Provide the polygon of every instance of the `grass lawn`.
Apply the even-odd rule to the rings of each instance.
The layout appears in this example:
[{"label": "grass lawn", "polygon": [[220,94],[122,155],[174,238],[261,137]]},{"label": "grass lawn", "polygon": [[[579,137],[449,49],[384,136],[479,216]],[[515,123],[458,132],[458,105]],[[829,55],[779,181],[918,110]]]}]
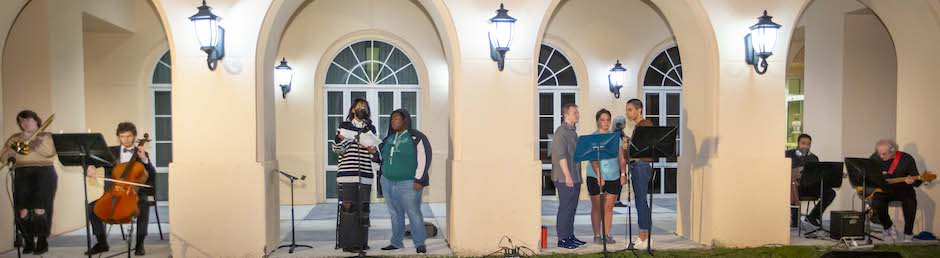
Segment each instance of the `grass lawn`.
[{"label": "grass lawn", "polygon": [[[779,247],[768,247],[736,249],[730,248],[699,249],[695,250],[670,250],[654,251],[655,257],[659,258],[666,257],[740,257],[744,258],[757,257],[819,257],[831,250],[827,247],[799,246],[783,246]],[[940,244],[936,245],[879,245],[874,248],[874,251],[885,251],[898,252],[904,257],[940,257]],[[595,254],[585,254],[581,255],[571,254],[557,254],[538,256],[541,257],[602,257],[601,253]],[[608,257],[633,257],[632,253],[611,253]],[[638,253],[642,257],[652,257],[645,253]]]}]

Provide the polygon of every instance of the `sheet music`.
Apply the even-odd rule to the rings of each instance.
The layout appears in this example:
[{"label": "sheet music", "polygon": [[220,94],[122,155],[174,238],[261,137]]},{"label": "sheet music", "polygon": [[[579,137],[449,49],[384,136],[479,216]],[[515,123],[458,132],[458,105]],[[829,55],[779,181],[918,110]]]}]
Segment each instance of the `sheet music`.
[{"label": "sheet music", "polygon": [[377,146],[381,143],[381,139],[376,135],[371,132],[367,132],[369,133],[362,133],[359,137],[359,141],[360,145],[362,145],[366,147],[372,147]]},{"label": "sheet music", "polygon": [[381,142],[380,138],[372,132],[360,133],[356,131],[344,129],[340,129],[339,132],[345,139],[354,140],[358,134],[359,136],[359,144],[368,147],[378,146]]}]

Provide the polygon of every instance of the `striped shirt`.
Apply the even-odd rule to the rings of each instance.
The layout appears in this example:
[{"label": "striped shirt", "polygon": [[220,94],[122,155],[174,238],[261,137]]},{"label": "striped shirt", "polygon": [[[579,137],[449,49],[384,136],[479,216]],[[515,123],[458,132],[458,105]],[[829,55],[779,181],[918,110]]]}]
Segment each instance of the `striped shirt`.
[{"label": "striped shirt", "polygon": [[[337,183],[359,183],[371,185],[374,177],[372,166],[373,155],[369,153],[366,147],[358,143],[355,138],[347,137],[341,141],[337,138],[331,147],[333,152],[339,155],[338,168],[336,178]],[[367,130],[375,134],[375,127],[358,121],[346,121],[341,123],[337,131],[337,135],[350,135],[354,135]]]}]

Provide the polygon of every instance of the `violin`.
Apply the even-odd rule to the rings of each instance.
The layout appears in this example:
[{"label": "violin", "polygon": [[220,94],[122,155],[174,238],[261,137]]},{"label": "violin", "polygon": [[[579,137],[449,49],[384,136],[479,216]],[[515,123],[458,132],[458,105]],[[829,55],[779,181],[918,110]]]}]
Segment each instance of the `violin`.
[{"label": "violin", "polygon": [[[104,222],[110,224],[122,224],[130,222],[139,215],[137,190],[139,186],[120,182],[125,181],[140,184],[144,184],[149,176],[143,163],[139,162],[141,158],[135,148],[131,158],[128,162],[119,164],[113,167],[112,172],[113,185],[97,201],[94,208],[94,213]],[[143,139],[138,140],[138,148],[142,147],[148,142],[150,142],[149,134],[145,133]]]}]

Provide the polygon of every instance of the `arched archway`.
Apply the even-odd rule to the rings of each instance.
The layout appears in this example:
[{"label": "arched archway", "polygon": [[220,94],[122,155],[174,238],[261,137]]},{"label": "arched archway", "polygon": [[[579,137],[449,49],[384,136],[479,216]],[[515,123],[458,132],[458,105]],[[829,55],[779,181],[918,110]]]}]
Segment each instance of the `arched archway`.
[{"label": "arched archway", "polygon": [[[425,213],[425,218],[441,229],[442,234],[427,241],[434,246],[449,232],[445,217],[449,186],[447,163],[451,155],[448,105],[451,86],[453,63],[448,60],[456,47],[447,44],[447,22],[441,22],[441,1],[362,1],[358,2],[322,1],[275,2],[268,11],[262,34],[271,36],[259,39],[258,76],[263,105],[268,108],[263,115],[272,123],[265,126],[263,138],[273,138],[270,147],[279,168],[308,175],[308,182],[296,185],[296,200],[302,204],[315,204],[313,214],[323,209],[335,209],[336,196],[334,191],[337,163],[329,148],[336,131],[336,121],[344,120],[350,100],[361,97],[370,101],[375,125],[383,136],[389,113],[395,108],[407,108],[417,119],[417,128],[426,134],[433,147],[429,186],[424,189],[424,200],[435,215]],[[362,63],[381,64],[400,55],[411,63],[394,69],[410,70],[414,80],[399,79],[398,84],[392,83],[396,77],[371,78],[371,74],[361,73]],[[274,96],[273,73],[266,67],[285,57],[295,71],[292,91],[284,99]],[[385,217],[383,198],[373,190],[375,215]],[[288,184],[281,183],[280,204],[287,204],[290,200]],[[344,68],[351,71],[350,80],[333,81],[337,72],[344,72]],[[358,13],[354,15],[331,18],[328,22],[321,20],[334,13]],[[376,10],[365,15],[356,10],[366,8]],[[310,218],[332,220],[334,217],[315,216]],[[431,247],[431,252],[450,250]],[[353,62],[340,62],[348,55]],[[386,223],[382,223],[381,230],[388,230]],[[373,72],[388,73],[382,69],[378,68]]]},{"label": "arched archway", "polygon": [[[902,151],[914,156],[921,173],[930,169],[935,157],[926,153],[937,153],[937,149],[923,143],[937,140],[936,135],[928,134],[917,128],[931,125],[933,119],[924,119],[928,114],[910,104],[914,100],[924,101],[937,96],[937,92],[919,84],[929,80],[920,66],[938,54],[934,49],[925,48],[924,43],[940,40],[937,23],[926,23],[913,30],[914,19],[935,20],[937,5],[930,3],[902,2],[887,4],[876,1],[806,1],[798,14],[801,21],[792,37],[791,49],[804,50],[790,55],[787,86],[792,93],[788,98],[791,109],[788,118],[788,132],[794,134],[807,133],[813,136],[814,149],[821,158],[836,160],[846,157],[868,157],[876,140],[883,138],[898,139]],[[918,206],[914,232],[938,230],[935,198],[940,194],[935,187],[919,187],[916,191]],[[850,207],[856,193],[843,187],[837,190],[836,198],[828,210],[838,210],[842,207]],[[890,214],[896,225],[903,225],[900,213],[892,208]],[[837,28],[822,22],[825,18],[836,24],[844,25]],[[818,73],[830,69],[837,70],[829,74]],[[823,35],[822,30],[827,30],[834,35]],[[825,117],[842,118],[832,122]],[[836,103],[821,103],[822,98]],[[802,119],[794,119],[795,114],[800,114]],[[819,40],[827,36],[835,40]],[[833,44],[844,39],[845,44]],[[876,232],[881,228],[873,224]]]},{"label": "arched archway", "polygon": [[[702,236],[703,223],[695,223],[702,218],[701,195],[696,193],[702,189],[702,175],[709,169],[703,164],[706,160],[695,163],[694,157],[708,157],[707,150],[715,137],[709,129],[715,122],[713,92],[718,85],[714,83],[717,77],[717,46],[712,30],[702,28],[701,24],[708,24],[708,19],[704,12],[703,5],[665,1],[655,1],[642,3],[638,0],[636,4],[651,4],[655,10],[652,15],[665,22],[666,34],[653,36],[655,41],[644,47],[642,53],[630,54],[631,48],[620,50],[608,50],[610,56],[602,57],[609,59],[619,59],[628,68],[628,83],[624,85],[639,85],[643,75],[635,71],[645,71],[648,63],[642,64],[649,54],[646,50],[661,46],[661,38],[674,37],[680,47],[684,44],[704,46],[683,54],[684,81],[690,86],[682,87],[682,94],[690,97],[682,103],[682,113],[685,118],[683,123],[687,125],[682,131],[683,135],[689,135],[689,141],[682,141],[682,152],[679,158],[679,172],[677,176],[677,218],[675,233],[699,242],[709,241]],[[624,102],[634,96],[633,92],[641,92],[640,86],[628,86],[621,90],[628,95],[616,101],[606,89],[606,75],[615,60],[586,60],[588,77],[596,84],[605,86],[603,90],[589,90],[593,102],[607,103],[602,106],[592,105],[589,112],[582,107],[582,114],[592,114],[593,110],[605,107],[615,113],[622,113]],[[536,38],[538,43],[549,30],[548,26],[560,26],[552,19],[565,5],[574,5],[574,1],[552,1],[545,15]],[[580,128],[585,127],[591,128],[593,116],[583,116]],[[595,3],[609,9],[609,5],[621,5],[621,3]],[[601,10],[593,10],[590,15],[594,17],[603,15]],[[581,46],[604,49],[600,44]]]},{"label": "arched archway", "polygon": [[[101,132],[107,145],[120,145],[114,133],[117,123],[127,121],[135,123],[141,137],[146,133],[154,134],[153,107],[151,88],[154,65],[167,51],[166,33],[160,15],[149,1],[130,2],[105,8],[106,4],[92,5],[78,1],[62,3],[52,1],[34,0],[4,3],[2,18],[3,57],[6,61],[2,67],[4,76],[4,112],[13,112],[29,108],[39,110],[42,117],[55,112],[59,118],[50,125],[49,132]],[[84,236],[72,236],[69,232],[79,230],[84,233],[84,206],[81,169],[76,167],[64,167],[55,162],[59,180],[52,233],[65,244],[52,243],[51,252],[61,255],[80,255],[85,245]],[[88,179],[88,194],[90,201],[97,199],[105,185],[100,180]],[[164,236],[157,236],[156,223],[150,223],[154,228],[146,239],[149,246],[167,246]],[[165,208],[163,218],[163,234],[168,232]],[[11,12],[17,18],[7,20]],[[99,169],[99,175],[104,175],[104,169]],[[3,250],[9,241],[3,241]],[[148,208],[151,215],[155,208]],[[74,248],[76,252],[65,251]],[[148,152],[155,153],[151,147]],[[119,235],[115,232],[109,236]]]}]

